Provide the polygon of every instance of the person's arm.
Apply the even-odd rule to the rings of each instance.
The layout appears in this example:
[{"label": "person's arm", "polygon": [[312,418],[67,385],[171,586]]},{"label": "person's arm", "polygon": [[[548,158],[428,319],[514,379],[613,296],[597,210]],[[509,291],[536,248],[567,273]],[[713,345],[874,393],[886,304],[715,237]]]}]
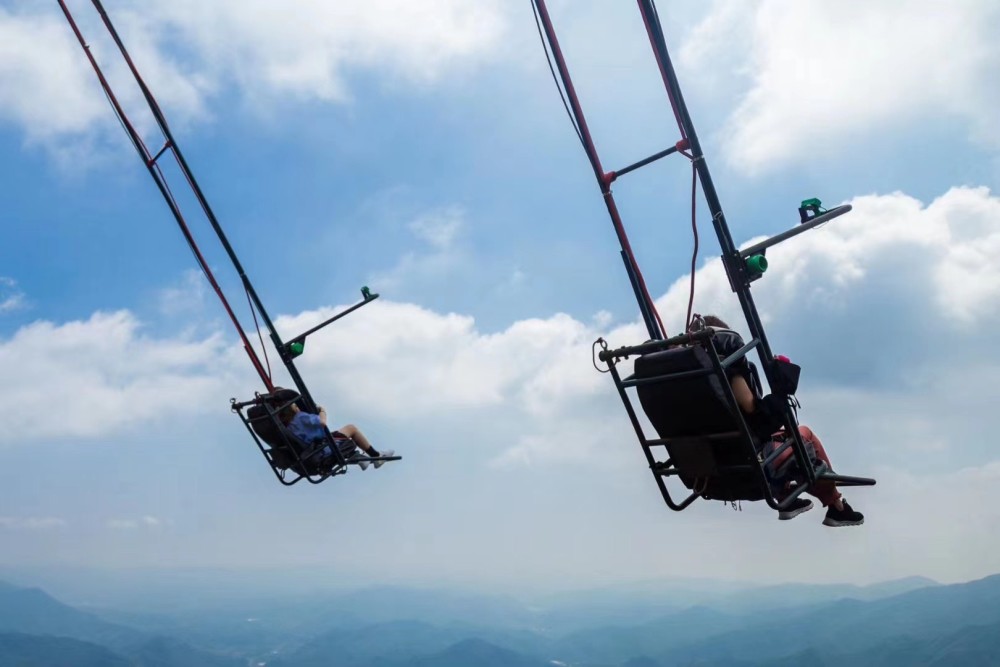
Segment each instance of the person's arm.
[{"label": "person's arm", "polygon": [[323,426],[327,426],[327,414],[325,410],[322,406],[317,406],[318,414],[320,422]]},{"label": "person's arm", "polygon": [[743,375],[735,375],[731,380],[731,386],[738,404],[743,412],[747,414],[753,413],[756,408],[756,398]]}]

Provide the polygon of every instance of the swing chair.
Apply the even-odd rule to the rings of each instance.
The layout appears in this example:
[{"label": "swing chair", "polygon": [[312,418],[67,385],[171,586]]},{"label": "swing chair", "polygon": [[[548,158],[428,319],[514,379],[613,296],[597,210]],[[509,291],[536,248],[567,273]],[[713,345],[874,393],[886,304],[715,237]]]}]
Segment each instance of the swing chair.
[{"label": "swing chair", "polygon": [[[278,419],[281,410],[294,403],[304,412],[317,413],[317,407],[293,360],[303,354],[307,337],[379,297],[366,287],[361,288],[362,300],[287,342],[282,340],[185,159],[158,103],[140,74],[100,0],[91,1],[132,75],[163,138],[163,146],[154,152],[150,149],[122,107],[76,23],[64,0],[58,0],[60,7],[97,76],[101,86],[122,126],[165,200],[197,262],[218,297],[238,334],[254,368],[267,390],[244,402],[230,401],[232,411],[239,416],[280,482],[289,486],[304,478],[314,483],[345,473],[348,464],[364,465],[368,462],[401,460],[399,456],[364,457],[354,456],[356,447],[352,440],[327,432],[327,440],[307,445],[292,434]],[[239,276],[250,306],[264,358],[260,358],[196,242],[160,164],[164,156],[172,156],[186,183],[219,240]],[[271,340],[297,389],[289,393],[276,391],[258,317],[258,313],[268,331]]]},{"label": "swing chair", "polygon": [[[698,498],[731,502],[764,500],[775,511],[787,509],[819,480],[842,486],[874,486],[874,479],[838,475],[817,459],[810,443],[804,442],[798,428],[795,393],[801,368],[773,354],[751,294],[750,284],[763,276],[768,267],[766,249],[850,212],[850,205],[826,210],[818,198],[801,201],[798,225],[741,251],[734,243],[666,47],[654,0],[636,0],[681,137],[674,145],[621,169],[605,172],[598,155],[549,16],[545,0],[532,0],[538,30],[560,97],[592,166],[621,247],[621,255],[648,334],[646,343],[612,349],[600,338],[598,359],[606,363],[663,498],[670,509],[681,512]],[[684,333],[666,339],[665,329],[642,276],[624,228],[611,187],[618,178],[675,153],[688,158],[692,168],[692,225],[695,241],[688,312]],[[697,186],[700,181],[722,251],[722,260],[732,289],[737,295],[751,335],[748,344],[734,331],[705,328],[692,319],[697,232],[694,216]],[[761,409],[749,417],[740,408],[730,384],[731,373],[742,366],[757,380],[750,383]],[[763,396],[759,374],[746,355],[756,352],[771,392]],[[689,492],[677,500],[667,488],[666,479],[676,476]],[[640,421],[640,409],[656,431],[656,437],[647,437]],[[632,372],[623,377],[618,365],[634,357]],[[783,435],[779,443],[771,437],[779,430]]]}]

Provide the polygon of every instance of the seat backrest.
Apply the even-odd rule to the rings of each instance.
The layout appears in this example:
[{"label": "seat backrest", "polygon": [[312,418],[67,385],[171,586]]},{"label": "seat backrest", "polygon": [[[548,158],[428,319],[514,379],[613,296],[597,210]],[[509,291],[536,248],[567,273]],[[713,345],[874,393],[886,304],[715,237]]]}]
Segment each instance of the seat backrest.
[{"label": "seat backrest", "polygon": [[247,411],[248,422],[255,433],[262,440],[270,447],[269,452],[271,459],[275,466],[284,469],[292,467],[298,462],[294,452],[288,450],[289,446],[297,449],[300,454],[308,450],[307,445],[298,438],[278,421],[277,417],[270,414],[266,405],[252,405]]},{"label": "seat backrest", "polygon": [[[723,380],[715,373],[709,351],[698,345],[665,350],[645,355],[635,360],[634,371],[636,379],[648,379],[660,376],[668,376],[664,380],[638,385],[637,392],[643,409],[661,438],[694,437],[738,430],[738,422],[727,402]],[[673,378],[669,376],[690,371],[708,371],[703,375]]]},{"label": "seat backrest", "polygon": [[[763,493],[751,467],[752,461],[736,413],[737,407],[731,408],[726,395],[728,379],[716,373],[708,348],[697,345],[650,353],[636,359],[634,369],[635,379],[649,379],[653,381],[636,386],[642,408],[660,437],[667,440],[666,449],[681,479],[688,488],[697,489],[703,497],[721,500],[760,500]],[[678,373],[699,372],[703,373],[677,377]]]}]

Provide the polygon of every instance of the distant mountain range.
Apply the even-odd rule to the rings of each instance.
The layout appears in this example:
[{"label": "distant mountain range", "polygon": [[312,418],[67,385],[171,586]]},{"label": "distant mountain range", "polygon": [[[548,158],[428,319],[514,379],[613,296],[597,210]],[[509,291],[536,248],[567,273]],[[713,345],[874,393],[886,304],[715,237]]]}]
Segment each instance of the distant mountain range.
[{"label": "distant mountain range", "polygon": [[[344,667],[711,667],[919,665],[1000,665],[1000,579],[999,575],[964,584],[943,586],[917,577],[868,587],[794,585],[706,592],[700,605],[675,608],[683,596],[657,601],[652,586],[631,592],[593,591],[564,596],[533,610],[510,599],[407,589],[394,605],[394,588],[376,589],[368,599],[363,592],[305,600],[301,604],[256,602],[251,610],[197,610],[158,614],[73,608],[39,589],[0,584],[0,665],[147,667],[315,667],[333,665]],[[589,624],[612,617],[616,622]]]},{"label": "distant mountain range", "polygon": [[43,636],[15,633],[0,633],[0,665],[41,667],[56,666],[89,667],[131,667],[132,662],[102,646],[88,642],[63,637]]},{"label": "distant mountain range", "polygon": [[38,588],[18,588],[5,584],[0,587],[0,665],[15,665],[77,667],[91,665],[103,667],[121,665],[151,667],[245,667],[246,660],[222,656],[194,648],[176,640],[146,635],[138,630],[106,621],[93,614],[64,605]]}]

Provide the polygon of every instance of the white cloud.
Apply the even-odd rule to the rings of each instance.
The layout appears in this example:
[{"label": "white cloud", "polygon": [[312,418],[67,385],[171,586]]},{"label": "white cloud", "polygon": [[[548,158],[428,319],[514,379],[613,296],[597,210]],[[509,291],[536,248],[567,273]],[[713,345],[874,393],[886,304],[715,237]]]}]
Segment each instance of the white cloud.
[{"label": "white cloud", "polygon": [[0,528],[12,528],[34,530],[42,530],[60,528],[66,525],[66,521],[60,518],[54,517],[18,517],[0,516]]},{"label": "white cloud", "polygon": [[128,312],[97,313],[89,319],[57,325],[42,320],[23,327],[7,340],[0,339],[0,364],[8,380],[0,390],[0,418],[6,425],[0,443],[10,444],[56,438],[97,437],[129,427],[152,424],[175,415],[197,413],[215,408],[225,387],[231,361],[226,358],[232,351],[219,335],[200,340],[150,338],[142,334],[139,322]]},{"label": "white cloud", "polygon": [[200,271],[194,269],[185,272],[179,283],[161,290],[159,294],[160,309],[163,314],[171,317],[183,314],[199,313],[205,306],[205,298],[207,294],[207,280]]},{"label": "white cloud", "polygon": [[0,314],[6,313],[21,309],[27,306],[25,294],[19,289],[16,281],[12,278],[0,276]]},{"label": "white cloud", "polygon": [[[111,8],[111,16],[141,73],[174,125],[207,118],[207,98],[232,83],[261,110],[288,97],[343,103],[350,98],[348,79],[356,71],[368,71],[416,86],[435,85],[448,74],[470,69],[492,56],[505,30],[505,20],[497,0],[473,3],[449,0],[414,3],[403,0],[359,0],[331,3],[320,0],[304,0],[278,5],[260,0],[228,0],[208,3],[189,0],[146,2],[131,0]],[[0,8],[0,118],[21,126],[30,141],[43,143],[54,151],[65,151],[65,138],[70,135],[87,145],[98,139],[94,132],[113,132],[117,142],[123,139],[91,69],[63,15],[53,6],[26,2],[13,9]],[[138,89],[89,3],[71,2],[69,6],[125,109],[142,130],[153,127]]]},{"label": "white cloud", "polygon": [[[44,7],[25,3],[13,11],[0,7],[0,118],[22,127],[29,144],[41,144],[65,165],[94,159],[92,147],[108,140],[123,148],[127,142],[83,52],[61,12],[54,6]],[[213,84],[197,71],[185,70],[158,50],[165,40],[164,26],[151,22],[147,14],[127,9],[115,13],[119,28],[129,41],[130,51],[175,126],[207,117],[203,99]],[[121,103],[135,126],[155,150],[159,141],[149,135],[154,123],[140,92],[110,39],[101,33],[103,29],[89,6],[80,6],[76,17],[93,52]]]},{"label": "white cloud", "polygon": [[452,246],[456,237],[464,225],[465,214],[461,207],[455,206],[450,206],[422,215],[409,224],[409,228],[416,236],[438,249],[446,249]]},{"label": "white cloud", "polygon": [[80,133],[110,112],[95,91],[91,90],[91,77],[78,46],[72,40],[72,34],[55,13],[13,12],[0,6],[0,118],[15,122],[23,127],[29,139],[36,139],[60,133]]},{"label": "white cloud", "polygon": [[[459,556],[463,575],[482,578],[483,564],[510,543],[539,578],[549,572],[590,581],[594,571],[713,575],[731,544],[739,543],[746,556],[731,575],[758,576],[756,564],[773,557],[775,542],[805,536],[804,549],[763,575],[778,579],[869,581],[919,572],[946,580],[978,576],[994,571],[999,519],[990,504],[999,468],[993,445],[993,382],[1000,368],[994,333],[1000,317],[1000,296],[990,264],[967,260],[968,253],[993,247],[999,199],[983,188],[955,188],[927,205],[903,194],[858,197],[851,214],[771,250],[771,269],[753,288],[775,347],[804,365],[801,418],[822,436],[839,472],[877,477],[875,489],[849,490],[850,501],[867,515],[866,529],[834,532],[821,526],[819,510],[783,523],[758,502],[737,515],[715,503],[698,503],[680,516],[663,507],[610,379],[591,367],[591,342],[601,334],[614,346],[640,342],[646,337],[636,321],[614,326],[604,314],[584,323],[564,314],[518,321],[497,332],[480,331],[471,317],[380,300],[311,339],[298,364],[318,400],[330,409],[333,421],[352,421],[397,441],[405,463],[379,472],[378,482],[399,475],[391,486],[375,487],[370,470],[345,502],[384,516],[393,530],[356,534],[349,551],[337,553],[344,564],[369,552],[380,572],[409,544],[406,576],[441,573],[439,552],[421,548],[428,529],[435,529],[440,549]],[[0,392],[6,436],[19,446],[32,447],[41,428],[54,438],[112,434],[134,423],[130,401],[177,419],[218,407],[220,398],[252,390],[243,355],[230,337],[170,340],[145,336],[132,315],[117,313],[65,324],[35,323],[0,342],[0,364],[8,381]],[[227,520],[178,551],[191,561],[278,562],[288,554],[258,546],[256,533]],[[699,270],[697,307],[740,322],[735,301],[715,259]],[[686,309],[687,279],[681,279],[658,301],[665,320],[676,330]],[[170,525],[154,504],[146,513],[114,517],[103,524],[124,532]],[[247,511],[247,480],[227,478],[212,496],[218,507]],[[286,522],[283,503],[299,507],[302,498],[274,489],[250,501]],[[329,308],[277,318],[281,331],[297,333],[338,310]],[[55,426],[23,420],[24,415],[48,414],[54,405],[71,418]],[[314,531],[315,516],[293,512],[292,533]],[[488,534],[468,540],[469,516],[490,524]],[[974,515],[954,523],[954,507],[975,507]],[[670,546],[694,541],[704,548],[669,552]],[[955,265],[976,290],[954,282]],[[567,549],[589,555],[566,566]],[[382,549],[389,533],[401,548]]]},{"label": "white cloud", "polygon": [[1000,148],[1000,137],[994,111],[1000,99],[994,76],[1000,65],[1000,49],[994,37],[1000,27],[1000,7],[987,0],[963,0],[949,4],[946,13],[935,0],[910,1],[904,9],[891,2],[840,2],[763,0],[737,10],[733,3],[718,2],[700,25],[693,30],[682,52],[686,62],[706,72],[717,72],[720,64],[751,80],[750,88],[729,120],[724,135],[729,160],[746,171],[762,171],[766,166],[806,155],[801,148],[809,145],[808,159],[837,150],[853,153],[863,151],[866,134],[932,118],[942,123],[961,122],[972,138]]},{"label": "white cloud", "polygon": [[[342,100],[348,96],[346,76],[352,69],[365,69],[399,76],[411,83],[426,84],[439,80],[445,72],[462,68],[489,56],[503,35],[504,21],[500,3],[493,0],[469,4],[458,0],[433,0],[416,4],[405,0],[383,0],[330,3],[319,0],[303,0],[278,6],[263,0],[230,0],[208,3],[186,0],[158,4],[152,14],[180,32],[187,43],[202,56],[208,65],[238,80],[248,90],[262,87],[272,94],[290,94],[306,98]],[[228,39],[218,40],[219,29],[224,29]]]},{"label": "white cloud", "polygon": [[[828,381],[834,374],[857,370],[849,381],[868,381],[886,371],[899,380],[898,364],[904,360],[911,368],[963,356],[955,345],[989,340],[991,327],[1000,321],[1000,277],[995,263],[986,259],[1000,243],[1000,200],[984,188],[954,188],[927,205],[902,193],[865,196],[851,200],[855,210],[817,229],[768,250],[771,269],[753,287],[758,307],[769,326],[768,335],[777,353],[785,346],[823,365],[819,373]],[[742,317],[718,259],[712,259],[697,272],[695,311],[718,313],[733,324],[742,326]],[[680,331],[687,300],[689,281],[682,277],[657,304],[671,331]],[[952,340],[953,345],[940,346],[942,339]],[[807,373],[814,378],[818,369],[810,368]],[[835,351],[849,349],[847,357]]]},{"label": "white cloud", "polygon": [[[1000,507],[990,501],[1000,480],[1000,459],[984,464],[938,475],[917,475],[897,469],[888,468],[879,471],[881,486],[874,489],[866,501],[872,508],[872,519],[885,534],[875,548],[881,562],[890,563],[895,560],[908,570],[953,580],[956,568],[968,574],[996,572],[996,560],[990,556],[996,548],[990,544],[1000,527]],[[955,507],[972,507],[975,511],[964,513],[961,520],[954,520]],[[934,526],[933,530],[913,530],[916,525]]]},{"label": "white cloud", "polygon": [[[989,355],[992,325],[1000,321],[1000,284],[993,264],[968,258],[991,253],[1000,232],[1000,200],[982,188],[954,188],[927,206],[903,194],[857,197],[854,212],[771,250],[771,271],[753,286],[774,347],[805,366],[802,393],[807,405],[804,421],[836,424],[830,405],[839,405],[876,430],[881,413],[866,410],[865,405],[892,404],[896,423],[906,423],[935,402],[957,397],[970,406],[989,385],[966,376],[1000,363]],[[630,442],[629,426],[610,380],[592,367],[592,342],[601,334],[614,346],[641,342],[646,337],[635,321],[610,330],[606,315],[586,324],[564,314],[519,321],[496,333],[481,333],[472,317],[433,311],[411,304],[380,300],[311,339],[299,364],[318,400],[329,407],[334,420],[376,419],[388,423],[455,432],[441,443],[461,440],[485,418],[498,425],[486,435],[497,448],[489,458],[497,467],[563,461],[600,463],[608,442]],[[202,340],[163,340],[142,336],[139,322],[125,312],[59,326],[42,322],[25,327],[0,345],[0,362],[16,380],[0,391],[7,436],[13,438],[99,435],[162,416],[210,409],[249,377],[241,352],[220,335]],[[698,270],[696,310],[718,313],[742,328],[737,307],[717,259]],[[947,440],[947,429],[973,429],[957,418],[932,429],[914,422],[906,445],[934,455]],[[687,278],[679,279],[658,302],[669,329],[678,330],[686,308]],[[332,307],[276,318],[278,329],[288,335],[305,330],[340,310]],[[54,405],[59,405],[62,419],[40,422],[34,418]],[[847,406],[835,393],[844,390],[870,398]],[[899,441],[899,433],[881,433],[879,441]],[[849,445],[839,451],[850,459],[859,453]]]},{"label": "white cloud", "polygon": [[139,528],[156,528],[168,523],[157,517],[147,515],[136,519],[130,518],[126,519],[120,518],[113,518],[106,521],[106,527],[117,530],[133,530]]},{"label": "white cloud", "polygon": [[[673,552],[674,563],[668,568],[633,555],[627,556],[652,571],[710,573],[723,563],[706,554],[726,554],[733,544],[739,544],[745,565],[727,569],[734,577],[748,577],[774,583],[792,580],[819,582],[852,581],[869,582],[919,574],[945,582],[964,581],[996,573],[997,532],[1000,527],[1000,509],[992,501],[1000,474],[1000,459],[987,459],[978,465],[949,471],[914,473],[906,471],[903,463],[873,467],[866,470],[879,480],[876,487],[843,490],[847,499],[866,516],[863,528],[833,529],[822,526],[823,510],[816,508],[789,522],[778,521],[762,503],[744,504],[739,517],[717,504],[696,504],[679,516],[671,513],[665,521],[673,544],[696,539],[701,546],[693,555]],[[775,554],[775,545],[792,539],[800,542],[793,557],[787,559]],[[763,562],[781,563],[766,573],[751,564]],[[956,521],[955,512],[958,507],[973,508]]]},{"label": "white cloud", "polygon": [[423,284],[439,281],[457,273],[464,268],[469,268],[467,254],[457,242],[465,225],[465,212],[460,206],[452,205],[431,210],[420,215],[407,225],[410,232],[428,247],[422,250],[411,250],[404,253],[392,268],[374,274],[368,281],[379,289],[397,290],[404,286],[411,287],[416,284]]}]

